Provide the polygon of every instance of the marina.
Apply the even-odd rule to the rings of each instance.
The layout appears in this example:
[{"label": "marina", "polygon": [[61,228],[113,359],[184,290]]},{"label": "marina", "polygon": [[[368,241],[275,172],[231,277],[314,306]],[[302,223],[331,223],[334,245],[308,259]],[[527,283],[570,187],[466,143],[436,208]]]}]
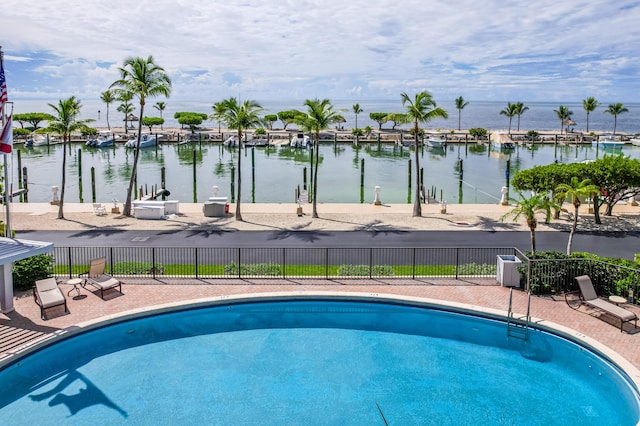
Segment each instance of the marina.
[{"label": "marina", "polygon": [[[443,147],[421,146],[419,155],[424,189],[431,200],[460,204],[499,203],[502,186],[509,186],[509,178],[518,171],[545,164],[590,161],[605,155],[622,153],[633,158],[640,158],[640,147],[628,143],[623,148],[605,149],[593,144],[552,143],[516,144],[513,149],[498,148],[488,143],[449,142]],[[415,172],[412,162],[414,149],[392,141],[359,143],[336,141],[320,141],[318,180],[318,203],[369,203],[373,201],[375,187],[379,186],[382,203],[411,203],[415,192]],[[144,195],[163,187],[170,191],[172,198],[185,202],[205,202],[212,194],[212,187],[217,186],[221,194],[233,201],[238,149],[218,142],[192,142],[184,144],[162,141],[154,147],[141,149],[136,189]],[[297,193],[307,194],[311,183],[311,149],[291,148],[282,139],[278,145],[242,147],[242,203],[295,203]],[[84,143],[72,143],[68,161],[65,202],[109,202],[124,200],[135,153],[121,144],[108,148],[86,147]],[[12,155],[12,172],[13,192],[27,184],[29,202],[47,202],[52,200],[52,187],[60,185],[62,144],[44,146],[17,145]]]}]

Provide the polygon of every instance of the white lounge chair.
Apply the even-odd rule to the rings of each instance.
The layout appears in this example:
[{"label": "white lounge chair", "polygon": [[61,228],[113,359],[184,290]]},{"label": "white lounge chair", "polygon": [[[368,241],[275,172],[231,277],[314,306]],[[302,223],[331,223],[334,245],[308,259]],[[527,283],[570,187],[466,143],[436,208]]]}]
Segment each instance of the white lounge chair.
[{"label": "white lounge chair", "polygon": [[584,276],[574,277],[580,289],[582,302],[589,306],[619,319],[620,321],[620,331],[623,332],[623,324],[626,322],[635,321],[635,327],[637,327],[637,315],[633,312],[618,306],[603,299],[599,299],[589,276],[583,275]]},{"label": "white lounge chair", "polygon": [[67,306],[66,299],[59,288],[55,278],[51,277],[41,280],[37,280],[33,289],[33,294],[35,302],[40,306],[41,312],[41,318],[45,321],[45,310],[58,306],[64,306],[64,313],[69,313]]},{"label": "white lounge chair", "polygon": [[122,293],[120,281],[110,275],[104,273],[106,265],[106,257],[91,260],[89,271],[80,275],[80,277],[86,276],[85,281],[85,285],[88,284],[100,290],[100,297],[104,299],[104,290],[119,288],[116,290]]}]

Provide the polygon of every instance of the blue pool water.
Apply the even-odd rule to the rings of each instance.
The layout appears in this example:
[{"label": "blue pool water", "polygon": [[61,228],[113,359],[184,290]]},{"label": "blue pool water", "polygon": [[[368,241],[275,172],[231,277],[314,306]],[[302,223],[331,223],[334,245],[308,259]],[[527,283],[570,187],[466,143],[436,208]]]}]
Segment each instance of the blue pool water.
[{"label": "blue pool water", "polygon": [[0,371],[0,424],[186,424],[253,425],[286,424],[385,425],[420,425],[424,424],[455,425],[550,425],[554,424],[633,425],[640,419],[638,395],[617,369],[579,345],[543,331],[531,330],[528,342],[507,337],[504,322],[440,309],[360,301],[295,300],[228,304],[152,316],[108,326],[57,343],[15,363]]}]

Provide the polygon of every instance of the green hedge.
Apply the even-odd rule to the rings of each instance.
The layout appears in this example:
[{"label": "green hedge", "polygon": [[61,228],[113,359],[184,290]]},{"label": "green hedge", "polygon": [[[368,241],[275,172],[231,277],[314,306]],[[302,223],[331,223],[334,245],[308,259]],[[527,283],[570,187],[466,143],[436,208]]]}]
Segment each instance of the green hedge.
[{"label": "green hedge", "polygon": [[54,259],[51,255],[41,254],[18,261],[14,262],[12,275],[14,288],[20,290],[29,290],[35,285],[35,281],[46,278],[52,275]]}]

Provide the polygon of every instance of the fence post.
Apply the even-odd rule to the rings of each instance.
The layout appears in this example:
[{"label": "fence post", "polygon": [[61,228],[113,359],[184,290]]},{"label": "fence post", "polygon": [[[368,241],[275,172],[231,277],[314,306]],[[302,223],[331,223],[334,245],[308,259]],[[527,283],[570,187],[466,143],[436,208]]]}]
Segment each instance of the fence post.
[{"label": "fence post", "polygon": [[283,279],[286,279],[286,271],[285,273],[286,267],[286,248],[283,247],[282,250],[282,275]]},{"label": "fence post", "polygon": [[[241,250],[242,249],[238,248],[238,278],[241,279]],[[240,155],[240,152],[239,153]]]},{"label": "fence post", "polygon": [[413,250],[412,269],[412,279],[415,280],[416,262],[416,249],[414,246]]},{"label": "fence post", "polygon": [[152,247],[152,277],[155,281],[156,277],[156,248],[154,247]]},{"label": "fence post", "polygon": [[369,278],[372,279],[373,258],[373,249],[371,246],[369,249],[370,256],[369,254]]},{"label": "fence post", "polygon": [[71,280],[72,274],[72,266],[73,262],[72,261],[72,255],[71,257],[72,250],[70,246],[68,249],[69,268],[69,277]]},{"label": "fence post", "polygon": [[195,253],[195,271],[196,279],[199,279],[199,260],[198,256],[199,250],[198,252],[198,247],[194,247]]},{"label": "fence post", "polygon": [[328,258],[329,252],[329,248],[325,248],[325,279],[329,280],[328,279],[328,262],[329,262]]},{"label": "fence post", "polygon": [[458,246],[456,249],[456,254],[455,273],[455,277],[457,281],[459,277],[459,252],[460,248]]}]

